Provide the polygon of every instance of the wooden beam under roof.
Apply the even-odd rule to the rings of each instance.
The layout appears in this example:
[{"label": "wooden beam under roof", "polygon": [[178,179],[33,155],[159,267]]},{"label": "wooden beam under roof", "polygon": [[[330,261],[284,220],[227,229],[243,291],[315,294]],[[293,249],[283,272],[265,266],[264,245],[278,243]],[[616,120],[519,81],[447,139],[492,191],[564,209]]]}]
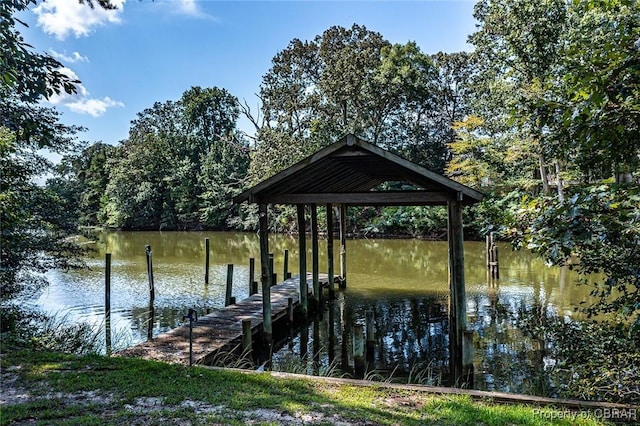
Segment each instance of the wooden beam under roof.
[{"label": "wooden beam under roof", "polygon": [[259,203],[287,204],[297,204],[322,203],[358,205],[380,206],[385,205],[391,206],[406,205],[445,205],[449,201],[456,201],[459,194],[448,192],[416,191],[390,192],[392,191],[368,191],[370,192],[346,193],[300,193],[278,194],[265,195],[259,198]]}]

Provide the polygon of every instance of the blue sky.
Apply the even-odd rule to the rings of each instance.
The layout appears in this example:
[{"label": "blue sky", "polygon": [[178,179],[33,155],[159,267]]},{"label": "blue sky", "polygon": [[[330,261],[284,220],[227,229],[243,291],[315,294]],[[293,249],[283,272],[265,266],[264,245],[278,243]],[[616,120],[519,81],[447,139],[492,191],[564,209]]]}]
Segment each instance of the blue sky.
[{"label": "blue sky", "polygon": [[[176,100],[191,86],[224,88],[241,100],[245,99],[255,111],[258,107],[257,93],[263,75],[269,70],[272,58],[293,39],[310,40],[335,24],[348,27],[356,23],[381,34],[392,43],[416,42],[424,53],[453,52],[472,49],[466,44],[467,36],[476,28],[472,13],[474,2],[469,0],[444,1],[284,1],[144,0],[113,0],[119,7],[114,11],[93,10],[78,5],[76,0],[47,0],[20,17],[29,22],[29,28],[20,30],[37,51],[45,51],[57,57],[65,66],[67,72],[83,81],[78,94],[51,100],[63,114],[62,122],[84,126],[89,129],[78,137],[89,142],[101,141],[114,144],[127,137],[130,123],[137,113],[159,101]],[[240,124],[249,130],[248,124]]]}]

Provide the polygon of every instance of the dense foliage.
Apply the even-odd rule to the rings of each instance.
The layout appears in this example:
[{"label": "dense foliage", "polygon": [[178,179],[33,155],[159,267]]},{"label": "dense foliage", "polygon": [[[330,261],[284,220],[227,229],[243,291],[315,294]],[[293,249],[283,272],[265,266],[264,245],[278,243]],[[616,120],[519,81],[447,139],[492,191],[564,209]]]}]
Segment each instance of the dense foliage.
[{"label": "dense foliage", "polygon": [[562,202],[552,199],[535,199],[525,202],[515,215],[516,223],[509,230],[514,241],[541,255],[550,263],[557,265],[567,265],[585,276],[596,273],[604,274],[604,281],[593,284],[592,295],[598,297],[599,303],[585,308],[591,315],[603,312],[616,314],[621,320],[631,322],[640,332],[640,190],[636,187],[612,187],[604,185],[575,190],[568,201]]},{"label": "dense foliage", "polygon": [[[59,123],[59,113],[54,109],[40,106],[39,101],[55,94],[76,92],[76,82],[60,71],[63,65],[47,54],[37,53],[21,36],[17,26],[24,25],[14,15],[36,4],[36,0],[9,0],[0,2],[0,43],[2,55],[0,61],[0,292],[0,332],[13,331],[26,312],[11,302],[21,292],[34,289],[45,283],[42,273],[53,268],[66,269],[80,265],[79,256],[83,250],[70,238],[77,232],[76,219],[70,206],[60,195],[65,185],[59,191],[50,186],[41,186],[37,181],[53,171],[53,165],[44,155],[44,151],[60,154],[68,154],[79,147],[74,137],[79,128]],[[97,0],[101,7],[110,7],[105,1]]]},{"label": "dense foliage", "polygon": [[248,147],[236,128],[239,113],[237,99],[223,89],[192,87],[177,101],[158,102],[138,115],[132,123],[129,137],[118,146],[98,144],[89,147],[79,154],[64,158],[60,170],[66,183],[76,189],[65,194],[77,202],[80,225],[100,225],[128,229],[225,229],[233,211],[231,207],[231,196],[242,187],[249,162]]},{"label": "dense foliage", "polygon": [[423,53],[415,43],[393,44],[384,39],[382,35],[355,24],[352,28],[332,27],[311,41],[292,40],[286,49],[276,54],[272,66],[263,78],[259,95],[262,102],[262,120],[253,119],[257,132],[258,147],[251,168],[251,179],[255,181],[277,172],[348,133],[354,133],[372,142],[436,171],[442,171],[449,157],[447,144],[453,140],[452,123],[463,118],[465,113],[465,84],[468,77],[468,54],[439,54],[432,57]]},{"label": "dense foliage", "polygon": [[[2,45],[2,60],[0,64],[0,221],[2,228],[0,235],[0,290],[4,302],[26,286],[39,280],[37,274],[53,267],[67,267],[73,265],[73,257],[79,249],[66,238],[75,230],[56,193],[37,184],[34,180],[52,170],[52,165],[42,154],[42,149],[63,154],[75,148],[74,135],[78,128],[61,125],[58,121],[58,114],[55,110],[38,106],[38,100],[62,91],[73,92],[75,88],[72,81],[58,70],[62,65],[50,56],[37,53],[25,43],[15,25],[21,23],[14,18],[15,13],[23,10],[36,2],[27,0],[0,2],[0,41]],[[2,321],[3,328],[10,326],[12,321]]]}]

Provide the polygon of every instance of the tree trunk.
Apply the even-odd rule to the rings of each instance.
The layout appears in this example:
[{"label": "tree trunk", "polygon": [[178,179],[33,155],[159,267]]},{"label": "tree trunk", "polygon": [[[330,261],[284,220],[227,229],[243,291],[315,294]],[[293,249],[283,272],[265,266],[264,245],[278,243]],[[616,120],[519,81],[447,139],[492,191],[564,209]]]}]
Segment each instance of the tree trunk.
[{"label": "tree trunk", "polygon": [[539,155],[539,162],[540,174],[544,193],[547,195],[550,193],[550,189],[544,158],[544,156],[541,152]]},{"label": "tree trunk", "polygon": [[559,162],[557,160],[555,163],[556,178],[557,188],[558,198],[562,203],[565,199],[564,195],[563,182],[560,176],[561,171]]}]

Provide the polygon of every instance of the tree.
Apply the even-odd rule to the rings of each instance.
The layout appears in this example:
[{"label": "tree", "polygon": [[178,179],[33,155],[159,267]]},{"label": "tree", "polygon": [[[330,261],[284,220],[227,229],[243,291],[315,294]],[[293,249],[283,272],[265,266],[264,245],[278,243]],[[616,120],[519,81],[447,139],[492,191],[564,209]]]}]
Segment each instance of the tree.
[{"label": "tree", "polygon": [[[35,183],[36,179],[52,171],[52,164],[41,155],[42,148],[60,154],[72,152],[77,146],[75,135],[79,128],[60,124],[58,120],[59,114],[55,109],[40,107],[38,101],[63,92],[74,93],[77,82],[60,71],[61,64],[49,55],[36,53],[30,45],[26,44],[16,26],[25,24],[14,17],[17,12],[23,11],[36,4],[36,0],[8,0],[0,2],[0,186],[0,291],[3,297],[2,322],[3,331],[12,326],[12,321],[6,321],[7,304],[16,293],[42,280],[38,274],[51,268],[77,266],[77,256],[80,251],[67,237],[74,231],[64,204],[54,191]],[[112,7],[107,1],[99,0],[95,2],[102,7]],[[94,2],[88,0],[87,4],[93,8]]]},{"label": "tree", "polygon": [[119,147],[117,157],[110,163],[111,171],[106,191],[109,201],[106,206],[107,225],[111,226],[138,229],[196,229],[204,226],[217,229],[226,229],[230,213],[230,197],[242,189],[248,165],[248,149],[244,140],[236,129],[239,110],[237,99],[223,89],[193,87],[184,93],[179,101],[160,102],[138,114],[137,119],[132,122],[129,138]]},{"label": "tree", "polygon": [[105,223],[104,208],[107,201],[105,192],[109,177],[108,161],[116,154],[116,146],[102,143],[94,143],[77,154],[65,156],[56,167],[56,177],[48,180],[47,185],[59,195],[66,203],[79,225],[98,226]]},{"label": "tree", "polygon": [[[4,127],[0,127],[0,218],[2,225],[0,248],[0,291],[5,301],[32,284],[38,283],[41,279],[37,274],[55,267],[66,268],[79,265],[75,256],[80,253],[80,249],[66,238],[74,229],[68,226],[69,222],[59,199],[55,193],[33,182],[41,175],[42,171],[50,169],[51,164],[39,154],[37,148],[20,142],[15,133]],[[51,110],[44,109],[39,112],[45,120]]]},{"label": "tree", "polygon": [[591,316],[601,312],[614,313],[624,323],[633,325],[636,331],[640,329],[640,192],[636,186],[624,187],[599,185],[575,190],[575,194],[566,201],[550,199],[531,199],[526,201],[514,217],[514,221],[508,229],[509,234],[518,245],[525,246],[544,257],[552,265],[567,265],[585,276],[596,273],[604,274],[604,279],[584,280],[584,284],[593,287],[592,295],[598,297],[599,303],[582,308]]},{"label": "tree", "polygon": [[[562,36],[567,26],[567,4],[562,0],[548,0],[537,2],[522,0],[480,0],[474,8],[474,17],[479,21],[478,30],[469,37],[476,49],[474,53],[479,67],[478,92],[485,104],[486,112],[480,115],[487,122],[497,119],[505,124],[517,122],[521,140],[530,139],[529,145],[538,156],[541,183],[546,194],[550,190],[548,174],[548,146],[547,133],[541,120],[542,111],[538,106],[546,91],[554,82],[554,70],[561,58],[559,54],[562,44]],[[558,195],[562,197],[562,185],[558,185]]]},{"label": "tree", "polygon": [[621,174],[628,174],[637,170],[640,160],[640,48],[637,42],[640,32],[640,4],[635,0],[573,1],[569,8],[569,25],[564,35],[561,53],[562,61],[556,72],[554,84],[540,104],[542,122],[549,128],[551,144],[548,149],[557,156],[569,159],[575,163],[587,181],[609,178],[613,175],[619,180]]},{"label": "tree", "polygon": [[[428,129],[431,123],[437,72],[432,59],[423,53],[414,42],[393,45],[377,33],[354,24],[351,28],[331,27],[312,41],[293,40],[288,47],[274,57],[272,67],[264,77],[260,88],[264,125],[259,127],[257,148],[253,157],[250,174],[252,181],[274,174],[349,132],[353,133],[400,154],[414,156],[410,158],[436,170],[443,170],[447,146]],[[419,155],[422,150],[428,151],[428,155]]]}]

